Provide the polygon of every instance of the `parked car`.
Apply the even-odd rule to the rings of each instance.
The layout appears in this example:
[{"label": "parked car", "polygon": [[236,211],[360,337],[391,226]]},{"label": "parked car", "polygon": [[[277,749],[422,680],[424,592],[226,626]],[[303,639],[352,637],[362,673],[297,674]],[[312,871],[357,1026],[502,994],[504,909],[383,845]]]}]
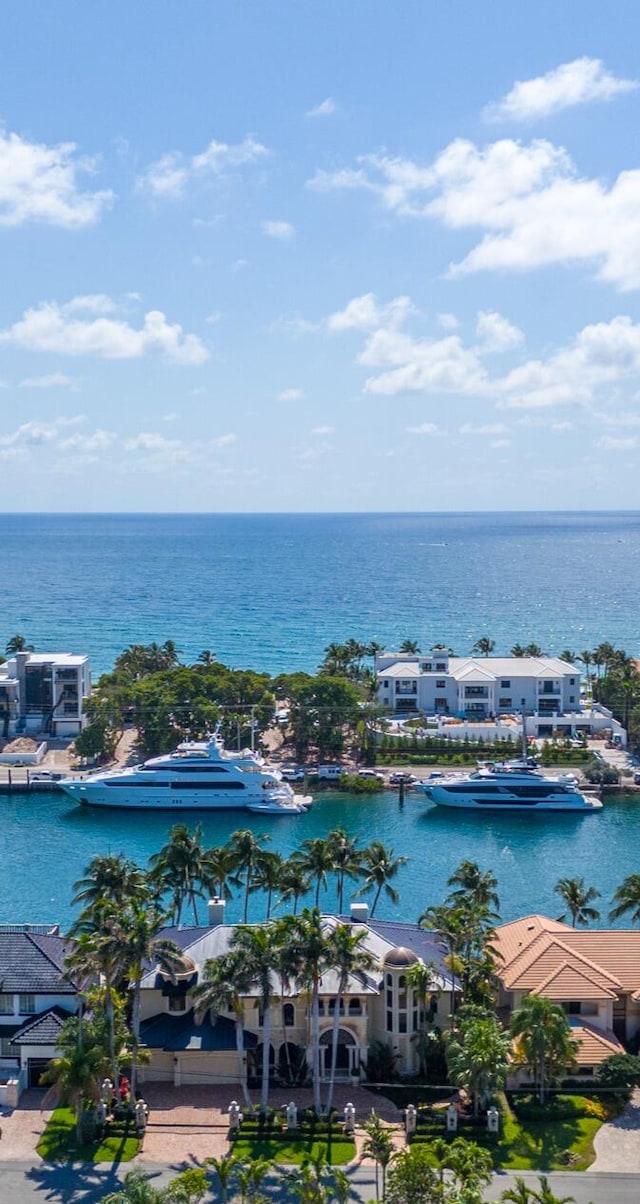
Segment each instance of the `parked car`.
[{"label": "parked car", "polygon": [[398,785],[401,783],[412,785],[416,780],[415,776],[408,772],[404,771],[395,771],[389,775],[389,782],[394,785]]},{"label": "parked car", "polygon": [[302,781],[305,777],[305,771],[301,768],[296,767],[294,768],[286,768],[281,771],[281,776],[284,781]]},{"label": "parked car", "polygon": [[640,785],[640,771],[636,771],[633,776],[634,784]]},{"label": "parked car", "polygon": [[340,765],[334,765],[328,764],[326,765],[319,765],[317,775],[320,779],[329,780],[338,780],[345,771]]},{"label": "parked car", "polygon": [[366,768],[357,770],[357,776],[367,779],[374,779],[380,781],[385,781],[384,773]]},{"label": "parked car", "polygon": [[30,772],[29,777],[31,782],[40,781],[59,781],[64,777],[63,773],[51,770],[43,769]]}]

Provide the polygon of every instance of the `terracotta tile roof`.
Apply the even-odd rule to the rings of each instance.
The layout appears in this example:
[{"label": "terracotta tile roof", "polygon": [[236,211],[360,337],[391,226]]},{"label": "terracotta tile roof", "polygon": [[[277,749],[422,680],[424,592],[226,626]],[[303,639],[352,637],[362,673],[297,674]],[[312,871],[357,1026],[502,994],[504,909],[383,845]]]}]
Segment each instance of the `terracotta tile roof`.
[{"label": "terracotta tile roof", "polygon": [[569,931],[568,926],[558,921],[551,920],[544,916],[535,914],[501,925],[497,927],[494,940],[492,942],[500,953],[503,965],[508,965],[541,934],[547,932],[554,932],[565,933]]},{"label": "terracotta tile roof", "polygon": [[608,1030],[601,1030],[590,1024],[571,1022],[572,1036],[580,1042],[576,1057],[577,1066],[587,1066],[598,1065],[612,1055],[625,1052],[624,1047],[612,1031]]},{"label": "terracotta tile roof", "polygon": [[550,974],[532,990],[531,994],[543,996],[552,1000],[596,1000],[617,999],[617,991],[603,985],[588,968],[565,961],[559,966],[552,970]]},{"label": "terracotta tile roof", "polygon": [[588,930],[578,931],[571,929],[567,941],[578,953],[588,957],[605,971],[614,976],[620,981],[623,991],[634,993],[640,990],[640,930]]},{"label": "terracotta tile roof", "polygon": [[549,934],[542,934],[527,951],[501,974],[504,984],[508,989],[527,990],[531,991],[535,989],[563,965],[568,963],[589,978],[591,984],[615,992],[621,989],[621,983],[595,963],[572,949],[569,943]]}]

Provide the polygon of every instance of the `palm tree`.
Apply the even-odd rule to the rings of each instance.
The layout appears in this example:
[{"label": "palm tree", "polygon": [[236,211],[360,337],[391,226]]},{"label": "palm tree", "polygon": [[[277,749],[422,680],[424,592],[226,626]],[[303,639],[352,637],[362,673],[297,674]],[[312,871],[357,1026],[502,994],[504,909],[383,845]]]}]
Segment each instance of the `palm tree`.
[{"label": "palm tree", "polygon": [[311,1024],[312,1072],[314,1107],[317,1115],[321,1113],[319,1017],[319,1000],[320,980],[323,973],[329,967],[328,944],[319,909],[316,907],[312,909],[304,909],[300,916],[295,917],[295,928],[287,935],[290,943],[292,961],[298,968],[297,974],[300,984],[311,991]]},{"label": "palm tree", "polygon": [[526,655],[526,651],[524,646],[518,643],[511,648],[510,653],[511,656],[517,658],[522,658]]},{"label": "palm tree", "polygon": [[504,1087],[509,1066],[510,1036],[503,1028],[496,1016],[491,1014],[483,1016],[472,1015],[462,1021],[459,1030],[450,1035],[446,1045],[447,1064],[450,1080],[454,1085],[468,1089],[473,1099],[474,1116],[478,1116],[479,1109],[484,1108],[489,1097],[496,1091]]},{"label": "palm tree", "polygon": [[196,897],[203,895],[202,882],[204,859],[204,852],[202,842],[202,828],[199,823],[192,834],[186,824],[180,823],[171,828],[169,835],[169,841],[155,854],[150,857],[151,875],[163,892],[167,890],[171,892],[173,905],[173,921],[176,926],[180,925],[183,907],[186,902],[192,906],[194,925],[199,924]]},{"label": "palm tree", "polygon": [[209,666],[217,662],[216,654],[207,649],[202,651],[197,658],[199,662],[204,665]]},{"label": "palm tree", "polygon": [[329,833],[328,841],[331,847],[332,867],[337,874],[338,914],[343,914],[344,885],[345,877],[356,879],[361,871],[361,859],[357,838],[350,838],[341,826]]},{"label": "palm tree", "polygon": [[73,904],[84,904],[86,909],[90,909],[95,903],[110,902],[119,906],[125,906],[129,903],[144,899],[148,893],[148,882],[143,870],[134,862],[128,859],[123,854],[115,855],[96,855],[88,865],[84,877],[73,884],[74,895]]},{"label": "palm tree", "polygon": [[168,1198],[165,1190],[156,1188],[150,1183],[151,1175],[143,1170],[137,1168],[127,1172],[122,1180],[122,1188],[103,1197],[103,1204],[162,1204]]},{"label": "palm tree", "polygon": [[630,914],[632,923],[640,925],[640,873],[633,873],[627,876],[615,892],[613,898],[615,905],[610,911],[609,918],[614,922]]},{"label": "palm tree", "polygon": [[135,1099],[137,1080],[138,1052],[140,1041],[140,1013],[142,980],[149,965],[157,964],[161,972],[175,981],[175,974],[185,967],[184,955],[175,942],[162,936],[162,929],[168,917],[155,903],[147,904],[133,903],[121,914],[119,927],[122,944],[122,955],[132,995],[132,1050],[130,1083],[131,1087],[131,1098]]},{"label": "palm tree", "polygon": [[238,1165],[238,1159],[232,1154],[226,1154],[219,1157],[211,1156],[205,1159],[205,1166],[210,1167],[214,1171],[220,1191],[221,1204],[227,1204],[229,1196],[229,1189],[236,1172]]},{"label": "palm tree", "polygon": [[429,907],[419,918],[419,926],[435,931],[447,947],[447,961],[451,979],[450,997],[451,1017],[455,1017],[456,995],[455,977],[458,973],[461,962],[461,955],[467,935],[467,922],[466,911],[460,907],[443,904]]},{"label": "palm tree", "polygon": [[119,1079],[119,1063],[117,1054],[115,1030],[116,1023],[115,990],[122,979],[125,968],[118,921],[119,909],[112,904],[94,908],[91,915],[84,914],[77,922],[68,938],[73,944],[70,952],[65,959],[65,974],[75,982],[79,978],[85,984],[99,981],[103,984],[105,1014],[108,1034],[111,1076],[117,1090]]},{"label": "palm tree", "polygon": [[266,1113],[268,1107],[271,1033],[271,1006],[273,998],[272,983],[272,976],[278,939],[277,922],[260,926],[239,925],[234,931],[230,947],[243,967],[243,973],[248,984],[258,988],[258,1004],[262,1018],[263,1041],[262,1048],[262,1078],[260,1108],[261,1113]]},{"label": "palm tree", "polygon": [[311,876],[300,862],[293,857],[283,861],[280,877],[281,893],[277,903],[277,907],[293,898],[293,914],[296,915],[300,900],[309,893],[311,886]]},{"label": "palm tree", "polygon": [[244,890],[243,923],[247,923],[249,897],[254,870],[262,850],[262,846],[270,839],[264,833],[256,837],[251,830],[237,830],[232,834],[229,844],[231,852],[231,860],[234,870],[244,876]]},{"label": "palm tree", "polygon": [[415,1038],[420,1066],[420,1075],[426,1078],[427,1064],[428,1021],[433,1015],[429,1006],[431,994],[436,982],[437,968],[434,962],[425,963],[419,960],[406,970],[407,985],[412,992],[418,1006],[419,1030]]},{"label": "palm tree", "polygon": [[198,983],[192,993],[197,1018],[201,1022],[209,1012],[213,1024],[220,1013],[231,1011],[234,1015],[236,1043],[243,1095],[246,1105],[250,1105],[247,1082],[244,1034],[244,1000],[249,984],[245,966],[241,958],[236,954],[227,953],[217,958],[206,961]]},{"label": "palm tree", "polygon": [[577,661],[581,659],[578,654],[568,649],[564,649],[559,655],[559,659],[563,661],[572,665]]},{"label": "palm tree", "polygon": [[262,850],[256,862],[251,887],[251,894],[262,890],[266,895],[266,921],[270,920],[271,916],[273,892],[280,886],[283,860],[280,854],[274,851]]},{"label": "palm tree", "polygon": [[306,839],[298,850],[294,853],[292,859],[296,860],[300,866],[316,883],[314,902],[315,907],[318,907],[321,887],[327,888],[327,875],[334,870],[335,865],[334,852],[334,844],[330,837],[324,838],[319,837]]},{"label": "palm tree", "polygon": [[472,655],[480,655],[487,657],[495,650],[495,641],[484,635],[477,640],[472,649]]},{"label": "palm tree", "polygon": [[22,635],[17,634],[10,638],[5,647],[5,651],[9,656],[19,652],[33,652],[35,647],[31,644],[28,644]]},{"label": "palm tree", "polygon": [[526,1066],[533,1079],[538,1092],[539,1101],[543,1104],[548,1083],[573,1064],[579,1043],[571,1037],[571,1031],[565,1012],[548,998],[531,994],[526,996],[512,1015],[510,1030],[515,1043],[517,1061]]},{"label": "palm tree", "polygon": [[584,877],[578,878],[560,878],[554,888],[555,893],[559,894],[571,915],[572,927],[580,926],[587,927],[590,921],[597,921],[600,917],[600,912],[589,904],[594,900],[600,897],[600,892],[592,887],[584,887]]},{"label": "palm tree", "polygon": [[375,891],[370,913],[372,919],[382,892],[395,904],[399,901],[399,894],[390,883],[391,879],[395,877],[399,870],[407,861],[407,857],[403,856],[394,857],[394,849],[387,847],[380,841],[375,841],[363,851],[362,861],[365,878],[363,887],[355,893],[359,896],[366,893],[374,888]]},{"label": "palm tree", "polygon": [[76,1117],[76,1144],[79,1149],[82,1143],[82,1122],[84,1099],[89,1098],[94,1100],[98,1098],[100,1075],[104,1062],[102,1051],[96,1046],[86,1049],[79,1040],[76,1045],[51,1062],[42,1077],[42,1082],[53,1084],[52,1091],[58,1101],[67,1103],[74,1108]]},{"label": "palm tree", "polygon": [[583,663],[585,667],[587,681],[587,685],[589,685],[591,681],[591,676],[589,670],[590,665],[594,662],[594,654],[588,650],[586,650],[577,655],[577,660]]},{"label": "palm tree", "polygon": [[409,655],[417,655],[420,653],[420,649],[416,641],[405,639],[400,646],[399,651],[401,653]]},{"label": "palm tree", "polygon": [[459,888],[449,894],[448,901],[455,903],[459,901],[467,900],[473,905],[498,913],[500,904],[496,890],[498,883],[496,878],[490,870],[482,872],[477,863],[468,859],[464,859],[447,881],[447,886],[454,886]]},{"label": "palm tree", "polygon": [[364,980],[364,975],[376,965],[373,955],[366,950],[362,943],[367,934],[365,929],[354,929],[351,925],[339,924],[328,937],[327,958],[338,977],[338,989],[334,997],[334,1007],[331,1052],[331,1070],[325,1110],[330,1113],[332,1108],[337,1064],[338,1041],[340,1022],[340,1009],[350,977],[355,976]]},{"label": "palm tree", "polygon": [[541,657],[545,655],[540,645],[534,642],[530,642],[524,649],[524,654],[526,657],[537,658]]},{"label": "palm tree", "polygon": [[235,857],[233,851],[229,845],[211,847],[203,853],[201,875],[205,890],[216,897],[227,900],[231,899],[233,895],[232,887],[240,886],[240,881],[234,874]]},{"label": "palm tree", "polygon": [[380,1199],[379,1184],[379,1169],[381,1170],[382,1186],[382,1200],[385,1201],[386,1191],[386,1177],[387,1169],[395,1154],[393,1139],[390,1130],[384,1126],[376,1112],[372,1110],[369,1118],[363,1126],[367,1136],[363,1144],[362,1151],[363,1155],[374,1160],[375,1164],[375,1180],[376,1200]]}]

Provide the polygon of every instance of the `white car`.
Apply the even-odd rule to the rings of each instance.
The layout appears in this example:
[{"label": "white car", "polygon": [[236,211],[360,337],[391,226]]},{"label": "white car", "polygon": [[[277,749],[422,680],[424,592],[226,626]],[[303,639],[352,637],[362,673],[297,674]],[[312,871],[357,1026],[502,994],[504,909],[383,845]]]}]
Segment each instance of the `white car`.
[{"label": "white car", "polygon": [[305,777],[305,771],[300,768],[286,768],[281,771],[281,776],[284,781],[303,781]]},{"label": "white car", "polygon": [[30,781],[60,781],[64,775],[60,772],[44,769],[34,771],[29,774]]},{"label": "white car", "polygon": [[374,779],[380,781],[386,781],[383,773],[370,769],[359,769],[357,772],[357,776],[367,779]]}]

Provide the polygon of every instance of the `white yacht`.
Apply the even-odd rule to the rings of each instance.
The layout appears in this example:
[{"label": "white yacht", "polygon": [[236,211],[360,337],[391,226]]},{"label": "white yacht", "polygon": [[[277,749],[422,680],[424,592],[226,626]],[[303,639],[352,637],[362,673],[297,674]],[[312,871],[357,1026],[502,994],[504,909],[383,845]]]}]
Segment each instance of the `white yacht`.
[{"label": "white yacht", "polygon": [[174,752],[153,758],[132,767],[93,773],[83,777],[65,778],[58,783],[74,800],[87,805],[114,808],[169,811],[243,809],[266,814],[293,814],[305,811],[312,800],[309,796],[295,795],[290,785],[282,779],[280,772],[267,766],[264,760],[250,749],[238,754],[226,752],[217,733],[205,743],[187,742],[180,744]]},{"label": "white yacht", "polygon": [[569,774],[546,777],[533,766],[522,762],[509,762],[502,764],[486,765],[469,774],[451,775],[432,782],[424,783],[423,790],[436,805],[458,808],[501,811],[512,810],[533,812],[550,811],[592,812],[602,809],[602,802],[594,797],[588,797],[580,793],[574,776]]}]

